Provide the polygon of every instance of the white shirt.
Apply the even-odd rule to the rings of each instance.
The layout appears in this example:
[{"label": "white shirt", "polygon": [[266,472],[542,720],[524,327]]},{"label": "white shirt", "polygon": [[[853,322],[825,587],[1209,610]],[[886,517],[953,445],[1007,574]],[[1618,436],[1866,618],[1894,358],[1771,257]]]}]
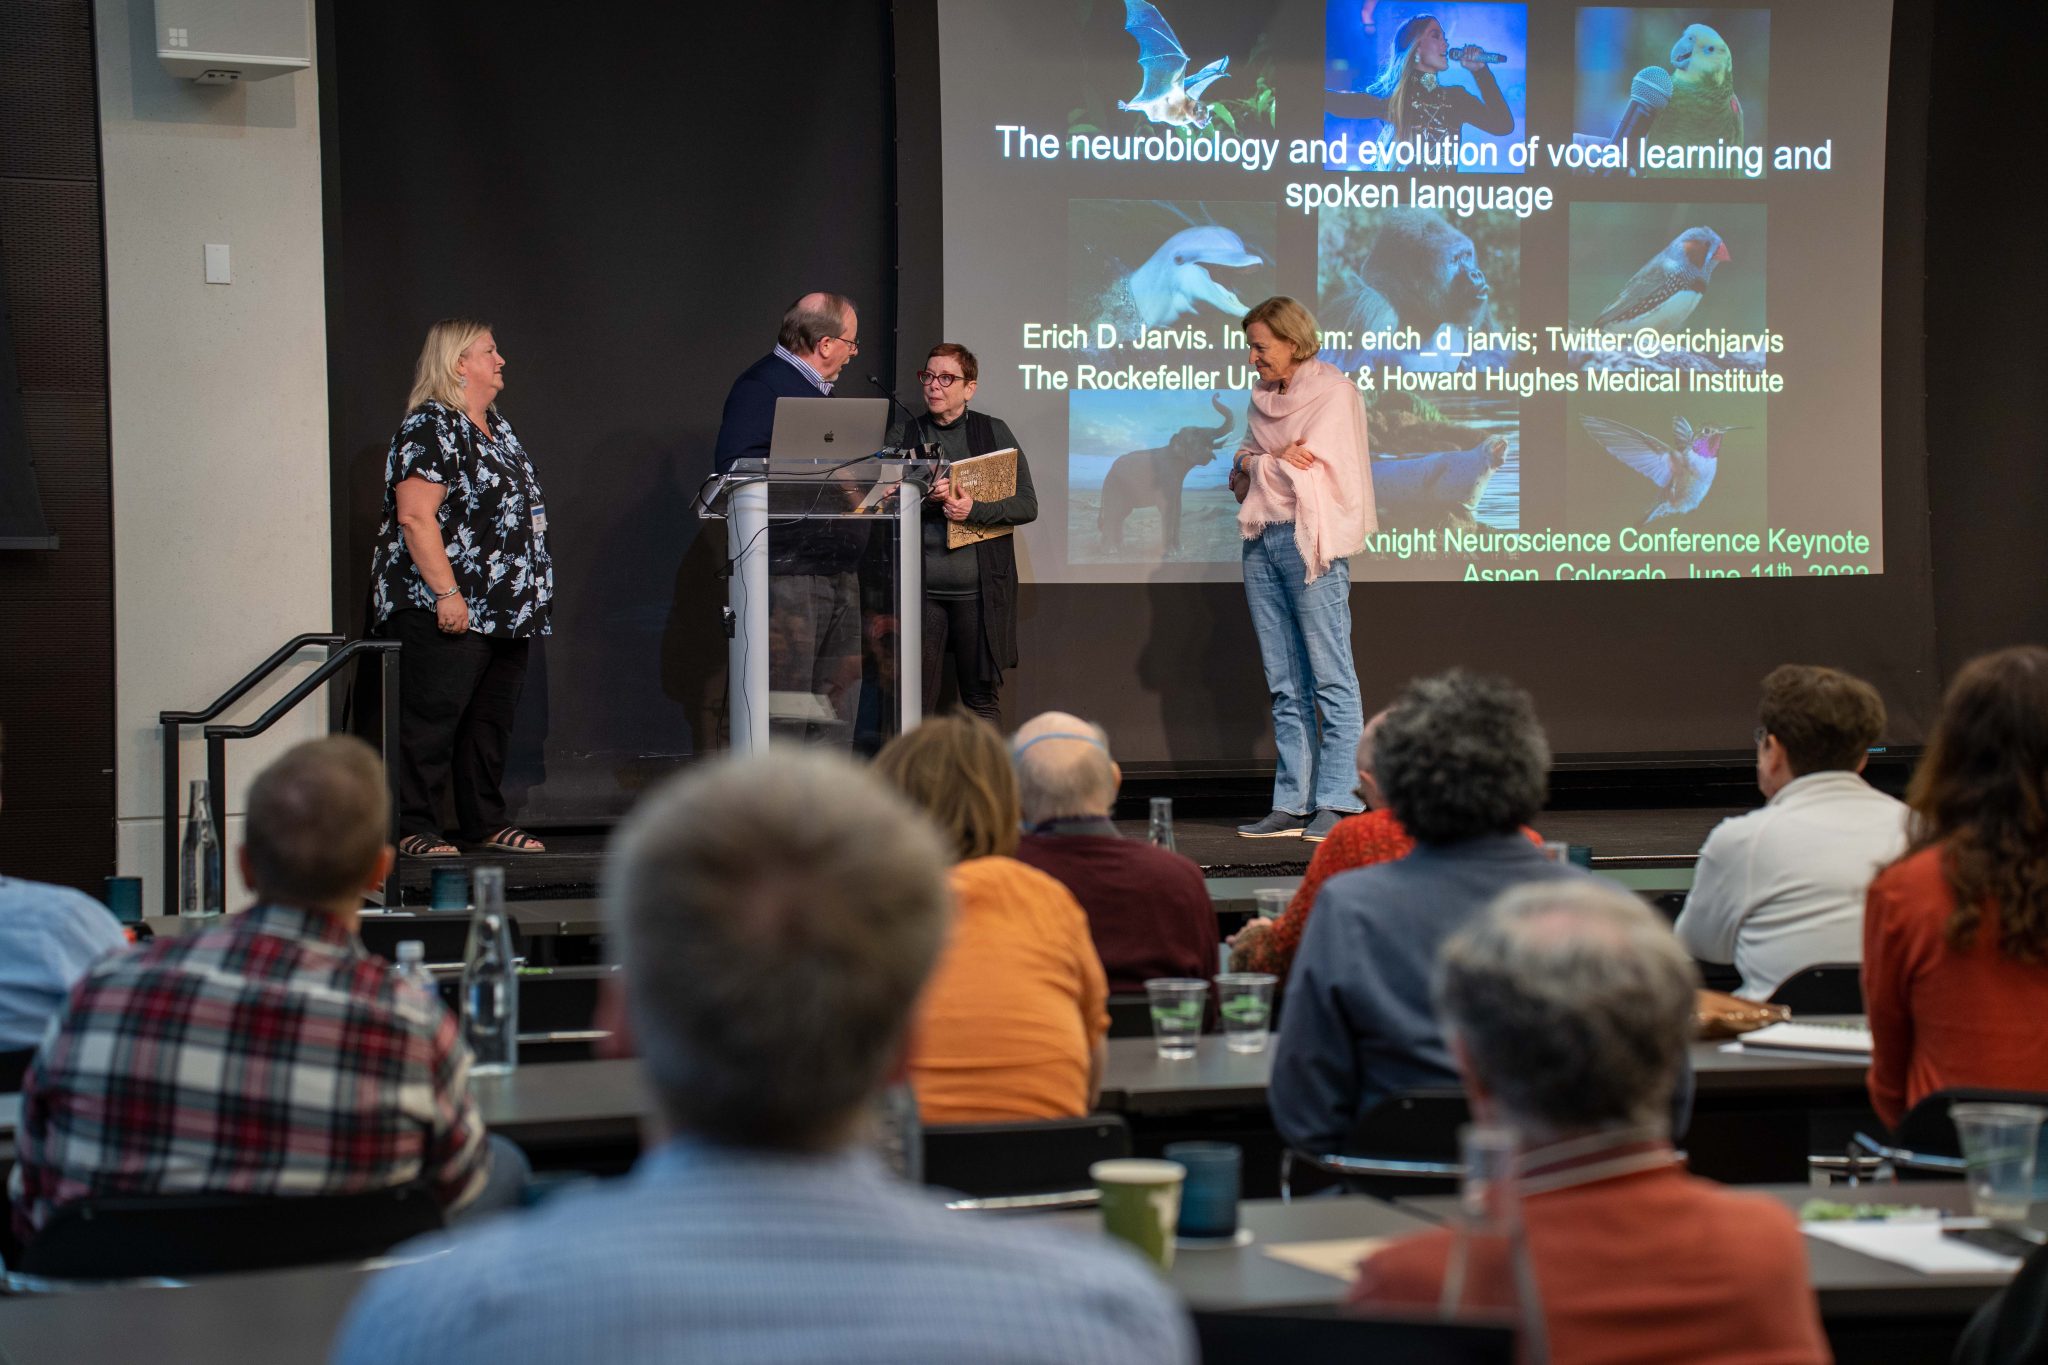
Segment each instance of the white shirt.
[{"label": "white shirt", "polygon": [[1810,965],[1861,962],[1864,898],[1873,875],[1905,850],[1907,807],[1848,771],[1822,771],[1793,779],[1760,809],[1720,823],[1703,844],[1690,894],[1674,929],[1694,957],[1711,963],[1734,963],[1742,979],[1740,997],[1766,1000],[1784,980]]}]

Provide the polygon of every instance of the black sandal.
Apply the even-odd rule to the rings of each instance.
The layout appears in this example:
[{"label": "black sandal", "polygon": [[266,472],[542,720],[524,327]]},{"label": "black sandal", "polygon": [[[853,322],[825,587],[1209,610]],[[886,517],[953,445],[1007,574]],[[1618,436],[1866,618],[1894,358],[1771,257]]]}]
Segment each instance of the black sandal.
[{"label": "black sandal", "polygon": [[419,858],[447,858],[459,856],[459,850],[439,835],[415,834],[401,839],[397,845],[397,852],[403,856]]},{"label": "black sandal", "polygon": [[493,833],[483,840],[483,846],[494,851],[525,855],[541,854],[546,852],[545,844],[518,827],[507,826]]}]

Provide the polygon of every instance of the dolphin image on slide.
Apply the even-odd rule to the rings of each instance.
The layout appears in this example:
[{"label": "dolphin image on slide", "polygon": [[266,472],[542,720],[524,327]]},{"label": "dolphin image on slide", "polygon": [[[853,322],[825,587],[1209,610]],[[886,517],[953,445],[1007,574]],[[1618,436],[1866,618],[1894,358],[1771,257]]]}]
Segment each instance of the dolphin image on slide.
[{"label": "dolphin image on slide", "polygon": [[1229,288],[1211,276],[1207,267],[1245,268],[1266,263],[1256,254],[1249,251],[1235,231],[1212,224],[1184,229],[1168,238],[1143,265],[1132,271],[1126,283],[1136,317],[1144,327],[1164,327],[1196,312],[1198,304],[1206,303],[1235,319],[1247,312],[1247,305]]},{"label": "dolphin image on slide", "polygon": [[1156,124],[1204,128],[1212,119],[1200,96],[1210,84],[1226,75],[1229,57],[1222,57],[1188,76],[1188,55],[1157,7],[1146,0],[1126,0],[1126,30],[1137,40],[1143,80],[1142,88],[1130,101],[1118,101],[1118,109],[1140,112]]}]

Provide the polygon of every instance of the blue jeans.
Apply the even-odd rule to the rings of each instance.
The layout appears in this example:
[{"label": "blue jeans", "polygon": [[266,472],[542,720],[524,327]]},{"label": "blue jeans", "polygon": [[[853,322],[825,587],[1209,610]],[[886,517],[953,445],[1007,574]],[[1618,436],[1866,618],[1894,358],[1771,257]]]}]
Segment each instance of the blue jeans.
[{"label": "blue jeans", "polygon": [[1351,651],[1348,560],[1336,560],[1314,582],[1304,583],[1306,566],[1294,541],[1294,524],[1269,524],[1258,538],[1243,542],[1243,569],[1246,592],[1273,707],[1277,763],[1273,808],[1303,817],[1320,808],[1352,813],[1362,808],[1356,794],[1356,753],[1365,720]]}]

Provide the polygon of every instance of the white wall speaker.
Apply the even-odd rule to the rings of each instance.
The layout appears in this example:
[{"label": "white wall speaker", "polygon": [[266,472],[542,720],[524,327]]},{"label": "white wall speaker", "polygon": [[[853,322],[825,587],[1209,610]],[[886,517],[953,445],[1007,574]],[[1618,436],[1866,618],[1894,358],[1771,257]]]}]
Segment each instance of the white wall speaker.
[{"label": "white wall speaker", "polygon": [[154,0],[158,57],[168,72],[177,77],[215,86],[261,80],[310,67],[312,40],[308,0]]}]

